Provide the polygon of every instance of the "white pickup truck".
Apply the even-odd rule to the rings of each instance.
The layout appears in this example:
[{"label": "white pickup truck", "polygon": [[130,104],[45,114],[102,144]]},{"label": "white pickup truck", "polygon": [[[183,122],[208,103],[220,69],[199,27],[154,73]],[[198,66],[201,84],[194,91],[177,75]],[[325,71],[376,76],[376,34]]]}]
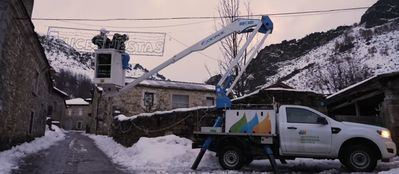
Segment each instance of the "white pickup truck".
[{"label": "white pickup truck", "polygon": [[396,146],[390,136],[390,131],[385,128],[362,124],[346,122],[339,122],[315,110],[308,107],[295,105],[283,105],[276,109],[270,108],[262,109],[226,110],[224,125],[218,128],[208,127],[202,127],[200,132],[194,132],[195,138],[193,144],[193,148],[201,148],[202,144],[207,137],[211,137],[213,141],[209,146],[209,150],[216,152],[219,158],[219,163],[224,169],[235,170],[239,169],[244,165],[249,164],[254,159],[259,159],[266,158],[262,148],[266,144],[272,149],[274,157],[285,163],[285,159],[295,159],[296,157],[322,159],[339,159],[342,164],[351,171],[361,172],[374,170],[378,160],[384,161],[388,160],[396,155]]}]

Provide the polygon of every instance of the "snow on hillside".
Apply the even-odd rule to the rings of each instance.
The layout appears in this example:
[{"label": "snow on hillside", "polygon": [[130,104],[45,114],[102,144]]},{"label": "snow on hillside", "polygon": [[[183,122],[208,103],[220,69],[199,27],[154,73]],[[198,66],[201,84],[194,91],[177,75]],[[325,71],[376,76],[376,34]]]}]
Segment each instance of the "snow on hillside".
[{"label": "snow on hillside", "polygon": [[[49,61],[50,65],[53,67],[56,72],[60,72],[62,70],[67,70],[73,72],[77,74],[81,74],[85,75],[90,78],[94,78],[94,54],[92,53],[79,52],[74,48],[62,40],[52,37],[44,36],[40,36],[39,38],[42,45],[45,51],[46,56]],[[126,70],[126,77],[139,77],[149,71],[143,67],[139,64],[130,64],[131,70]],[[166,78],[160,74],[156,74],[151,78],[159,80],[166,80]]]},{"label": "snow on hillside", "polygon": [[[278,72],[276,75],[269,77],[270,81],[261,87],[264,88],[275,83],[279,79],[287,76],[295,71],[301,70],[300,72],[283,82],[295,88],[305,90],[312,90],[306,82],[310,81],[312,77],[311,75],[319,71],[323,72],[326,68],[332,64],[332,59],[341,59],[350,58],[356,65],[366,65],[371,69],[373,74],[379,74],[399,70],[399,19],[396,19],[384,25],[368,29],[362,25],[354,27],[342,35],[334,39],[326,44],[311,51],[304,55],[293,60],[282,62],[277,65],[279,67]],[[337,44],[343,43],[347,37],[353,38],[353,47],[343,51],[337,51]],[[320,92],[327,92],[325,91],[317,91]],[[321,67],[321,70],[317,69]]]}]

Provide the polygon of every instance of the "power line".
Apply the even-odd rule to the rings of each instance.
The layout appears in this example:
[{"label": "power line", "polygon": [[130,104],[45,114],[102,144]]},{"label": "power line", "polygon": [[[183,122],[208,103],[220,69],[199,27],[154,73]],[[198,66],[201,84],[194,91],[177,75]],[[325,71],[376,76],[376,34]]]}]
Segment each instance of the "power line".
[{"label": "power line", "polygon": [[145,28],[166,28],[173,27],[186,26],[200,24],[210,22],[210,21],[193,22],[189,23],[175,24],[168,25],[164,25],[146,26],[129,27],[119,26],[115,26],[103,25],[89,24],[85,24],[76,22],[66,21],[62,20],[64,21],[59,21],[62,22],[72,24],[79,25],[92,26],[97,27],[101,27],[118,28],[136,29]]},{"label": "power line", "polygon": [[[177,42],[187,48],[189,47],[188,45],[180,41],[173,37],[168,33],[167,34],[169,37]],[[213,57],[201,52],[196,52],[206,57],[207,58],[218,62],[219,61],[218,59]]]},{"label": "power line", "polygon": [[[62,29],[78,30],[89,31],[94,31],[98,32],[100,30],[98,29],[81,28],[72,27],[56,26],[49,26],[49,29],[55,28]],[[115,32],[128,33],[136,33],[153,34],[160,34],[164,35],[166,33],[158,32],[147,32],[131,31],[127,31],[115,30],[111,30],[111,32]]]},{"label": "power line", "polygon": [[[233,16],[219,16],[221,17],[208,16],[203,16],[191,17],[185,16],[187,17],[175,17],[153,18],[112,18],[104,19],[82,18],[31,18],[31,20],[42,21],[93,21],[91,22],[100,21],[150,21],[171,20],[181,20],[194,19],[198,20],[209,19],[230,18]],[[269,16],[282,17],[286,17],[292,15],[307,15],[305,14],[313,15],[319,13],[324,13],[340,12],[347,11],[360,10],[367,9],[370,7],[354,7],[350,8],[340,8],[336,9],[318,10],[303,11],[295,12],[286,12],[276,13],[264,14],[246,15],[242,15],[234,16],[239,18],[242,17],[258,17],[267,15]]]}]

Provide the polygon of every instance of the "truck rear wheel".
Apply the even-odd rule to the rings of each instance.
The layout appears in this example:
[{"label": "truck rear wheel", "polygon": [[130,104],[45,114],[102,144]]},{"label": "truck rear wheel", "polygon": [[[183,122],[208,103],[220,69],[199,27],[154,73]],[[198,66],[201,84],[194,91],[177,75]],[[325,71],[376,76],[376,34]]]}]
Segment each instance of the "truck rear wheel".
[{"label": "truck rear wheel", "polygon": [[222,148],[218,155],[219,157],[219,162],[221,166],[225,169],[230,170],[239,170],[243,166],[245,161],[245,157],[240,149],[234,146],[229,146]]},{"label": "truck rear wheel", "polygon": [[343,155],[342,160],[339,160],[344,163],[344,165],[352,171],[359,172],[370,172],[374,170],[377,164],[377,160],[376,156],[370,148],[363,145],[356,145],[348,147]]}]

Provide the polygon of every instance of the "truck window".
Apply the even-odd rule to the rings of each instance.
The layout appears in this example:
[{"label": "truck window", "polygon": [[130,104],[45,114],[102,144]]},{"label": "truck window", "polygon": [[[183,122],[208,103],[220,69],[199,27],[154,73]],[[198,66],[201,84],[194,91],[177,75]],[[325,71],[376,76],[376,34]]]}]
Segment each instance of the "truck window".
[{"label": "truck window", "polygon": [[287,118],[287,122],[290,123],[303,123],[314,124],[318,124],[317,122],[317,118],[320,117],[319,115],[315,113],[305,109],[299,108],[286,108]]}]

